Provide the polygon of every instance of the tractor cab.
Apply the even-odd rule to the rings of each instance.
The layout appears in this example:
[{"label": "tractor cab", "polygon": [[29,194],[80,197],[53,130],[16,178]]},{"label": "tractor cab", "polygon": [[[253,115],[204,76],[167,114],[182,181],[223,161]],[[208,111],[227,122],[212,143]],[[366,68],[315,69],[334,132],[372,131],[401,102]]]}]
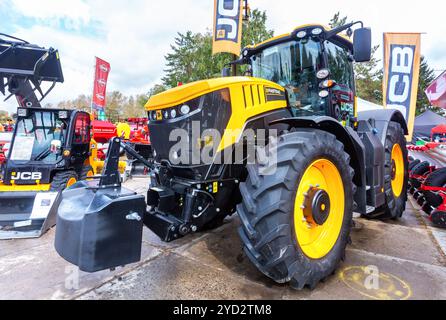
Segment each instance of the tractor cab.
[{"label": "tractor cab", "polygon": [[241,58],[233,63],[248,65],[248,72],[251,76],[268,80],[277,83],[285,89],[288,101],[293,117],[324,116],[330,116],[348,126],[354,126],[356,113],[355,92],[355,83],[353,65],[353,61],[362,62],[370,59],[370,30],[365,28],[356,29],[353,43],[347,36],[340,35],[341,30],[350,30],[351,25],[344,26],[337,29],[331,30],[319,25],[310,25],[297,28],[293,32],[272,39],[255,46],[249,46],[243,50]]}]

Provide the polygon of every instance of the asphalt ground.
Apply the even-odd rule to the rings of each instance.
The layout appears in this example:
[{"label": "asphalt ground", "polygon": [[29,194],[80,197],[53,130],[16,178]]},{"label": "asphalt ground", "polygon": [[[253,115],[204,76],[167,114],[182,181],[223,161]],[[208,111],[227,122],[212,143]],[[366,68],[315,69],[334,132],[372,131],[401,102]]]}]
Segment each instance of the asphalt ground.
[{"label": "asphalt ground", "polygon": [[[446,230],[434,228],[413,199],[409,199],[406,212],[401,220],[394,222],[371,221],[355,217],[356,226],[352,233],[352,244],[348,247],[346,258],[335,274],[312,290],[295,291],[287,285],[278,285],[261,274],[248,260],[244,254],[237,234],[238,216],[230,217],[223,226],[211,232],[191,235],[172,243],[162,243],[148,228],[144,230],[141,262],[111,271],[104,271],[92,274],[81,272],[58,256],[54,249],[54,228],[39,239],[0,241],[0,299],[175,299],[313,299],[446,299]],[[124,183],[129,188],[144,194],[148,179],[135,178]]]}]

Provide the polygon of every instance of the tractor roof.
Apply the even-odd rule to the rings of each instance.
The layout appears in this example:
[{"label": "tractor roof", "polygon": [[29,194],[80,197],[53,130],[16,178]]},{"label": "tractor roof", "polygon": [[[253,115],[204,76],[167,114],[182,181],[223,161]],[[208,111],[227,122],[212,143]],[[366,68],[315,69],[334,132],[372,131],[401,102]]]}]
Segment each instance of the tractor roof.
[{"label": "tractor roof", "polygon": [[[295,35],[300,31],[305,30],[311,30],[319,27],[320,28],[327,32],[332,30],[331,28],[323,25],[317,24],[308,24],[295,27],[292,32],[280,35],[267,40],[258,44],[245,47],[248,49],[255,51],[260,50],[285,42],[295,39]],[[335,39],[352,48],[352,43],[351,39],[346,36],[342,34],[335,35]]]}]

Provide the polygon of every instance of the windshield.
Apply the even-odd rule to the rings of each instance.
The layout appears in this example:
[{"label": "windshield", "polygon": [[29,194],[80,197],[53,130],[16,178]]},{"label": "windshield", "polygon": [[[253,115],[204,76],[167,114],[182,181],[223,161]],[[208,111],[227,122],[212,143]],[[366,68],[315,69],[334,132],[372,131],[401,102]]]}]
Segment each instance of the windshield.
[{"label": "windshield", "polygon": [[284,87],[288,93],[289,102],[295,116],[327,115],[327,104],[327,98],[319,98],[318,80],[316,77],[316,72],[322,68],[323,57],[321,53],[321,43],[312,39],[303,39],[299,41],[292,41],[274,46],[266,49],[251,58],[252,73],[254,77],[261,78],[272,81]]},{"label": "windshield", "polygon": [[64,130],[65,124],[58,116],[57,112],[41,111],[43,112],[34,112],[27,118],[19,119],[17,123],[17,132],[11,152],[11,160],[20,161],[43,161],[49,163],[56,162],[61,159],[61,154],[53,154],[50,149],[52,140],[60,140],[62,146],[64,142]]}]

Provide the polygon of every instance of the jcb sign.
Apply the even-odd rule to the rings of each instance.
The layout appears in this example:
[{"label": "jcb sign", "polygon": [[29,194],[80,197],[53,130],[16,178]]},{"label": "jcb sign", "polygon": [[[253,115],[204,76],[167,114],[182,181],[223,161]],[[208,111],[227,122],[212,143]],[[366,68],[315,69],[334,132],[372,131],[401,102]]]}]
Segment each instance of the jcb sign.
[{"label": "jcb sign", "polygon": [[409,46],[391,45],[389,80],[387,91],[387,99],[386,104],[388,108],[398,109],[403,112],[403,114],[408,120],[408,112],[410,108],[412,86],[413,68],[414,60],[415,46]]},{"label": "jcb sign", "polygon": [[419,76],[420,58],[420,34],[399,34],[387,33],[384,35],[385,49],[385,69],[384,86],[383,90],[384,94],[384,104],[387,108],[400,110],[408,123],[409,129],[408,141],[412,139],[413,130],[416,107]]},{"label": "jcb sign", "polygon": [[240,55],[241,45],[242,19],[243,0],[215,0],[214,17],[213,46],[213,54],[221,52],[228,52],[236,55]]},{"label": "jcb sign", "polygon": [[42,178],[42,173],[40,172],[13,172],[11,176],[11,179],[15,181],[18,180],[35,180],[33,181],[41,180]]}]

